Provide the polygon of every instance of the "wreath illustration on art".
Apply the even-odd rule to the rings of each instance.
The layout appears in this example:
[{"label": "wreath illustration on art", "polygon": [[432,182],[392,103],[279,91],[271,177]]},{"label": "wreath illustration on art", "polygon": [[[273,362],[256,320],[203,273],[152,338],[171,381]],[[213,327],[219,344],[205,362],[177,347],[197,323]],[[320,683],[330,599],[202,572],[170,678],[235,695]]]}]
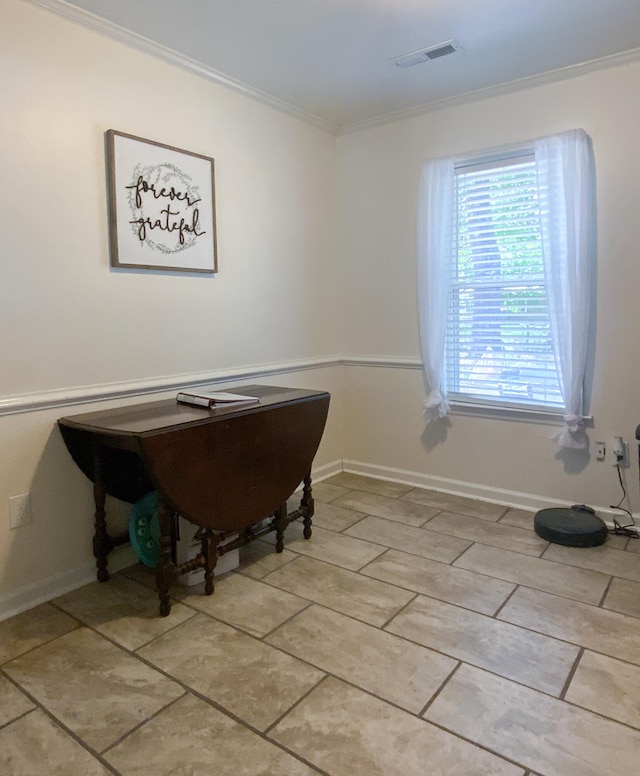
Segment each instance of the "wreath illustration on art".
[{"label": "wreath illustration on art", "polygon": [[163,163],[146,166],[136,165],[132,171],[131,184],[126,186],[128,204],[131,215],[129,224],[141,247],[145,245],[165,255],[179,253],[193,246],[206,232],[201,228],[199,205],[201,198],[199,188],[188,174],[172,163]]}]

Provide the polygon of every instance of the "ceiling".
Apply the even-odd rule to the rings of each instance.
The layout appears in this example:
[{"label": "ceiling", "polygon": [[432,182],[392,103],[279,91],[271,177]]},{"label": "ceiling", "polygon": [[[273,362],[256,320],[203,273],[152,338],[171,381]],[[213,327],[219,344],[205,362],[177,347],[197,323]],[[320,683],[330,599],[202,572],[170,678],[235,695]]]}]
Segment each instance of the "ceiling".
[{"label": "ceiling", "polygon": [[[544,81],[640,57],[640,0],[179,0],[31,0],[68,17],[241,90],[327,128],[340,132],[464,99],[477,90],[497,92]],[[392,58],[453,39],[462,47],[456,53],[403,70],[388,61]]]}]

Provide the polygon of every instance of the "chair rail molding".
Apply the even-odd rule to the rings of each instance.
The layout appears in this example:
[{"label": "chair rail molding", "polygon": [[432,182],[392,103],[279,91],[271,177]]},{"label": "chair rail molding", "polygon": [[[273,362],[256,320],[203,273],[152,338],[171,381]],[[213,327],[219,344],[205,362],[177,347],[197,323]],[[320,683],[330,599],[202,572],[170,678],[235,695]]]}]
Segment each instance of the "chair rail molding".
[{"label": "chair rail molding", "polygon": [[0,416],[123,398],[161,393],[169,391],[228,382],[236,380],[250,380],[296,372],[340,366],[377,367],[383,368],[422,369],[421,359],[386,356],[326,356],[322,357],[256,365],[240,366],[207,372],[153,377],[148,379],[63,388],[48,391],[0,397]]}]

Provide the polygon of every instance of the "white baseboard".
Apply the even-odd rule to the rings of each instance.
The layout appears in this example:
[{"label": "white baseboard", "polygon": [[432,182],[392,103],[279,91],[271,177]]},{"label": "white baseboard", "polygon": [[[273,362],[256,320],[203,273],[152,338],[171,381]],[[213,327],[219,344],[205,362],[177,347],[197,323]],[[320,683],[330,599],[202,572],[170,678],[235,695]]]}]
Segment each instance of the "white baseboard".
[{"label": "white baseboard", "polygon": [[340,473],[343,471],[343,461],[339,459],[330,463],[313,469],[312,476],[313,483],[318,483],[330,477]]},{"label": "white baseboard", "polygon": [[[0,621],[8,618],[90,583],[96,580],[96,573],[95,560],[80,567],[51,576],[45,579],[24,586],[0,596]],[[134,564],[138,561],[134,550],[129,544],[115,549],[109,556],[109,572],[115,572]],[[312,471],[313,482],[319,482],[343,471],[342,460],[339,459],[330,463],[316,468]]]},{"label": "white baseboard", "polygon": [[615,528],[614,519],[619,526],[633,530],[636,533],[640,534],[640,516],[630,516],[625,513],[621,513],[620,510],[613,510],[608,508],[596,509],[597,515],[605,522],[608,528],[613,530]]},{"label": "white baseboard", "polygon": [[[539,495],[497,488],[395,468],[345,459],[339,459],[312,470],[313,482],[317,483],[344,471],[411,486],[431,489],[446,493],[504,505],[514,508],[533,511],[551,507],[570,507],[572,503]],[[0,621],[89,583],[95,580],[95,564],[91,562],[79,568],[58,574],[18,589],[0,597]],[[138,560],[131,546],[116,548],[109,558],[109,569],[114,572],[133,564]],[[598,515],[612,528],[614,516],[623,526],[628,522],[627,516],[608,507],[592,505]],[[640,517],[635,515],[634,520],[640,533]]]},{"label": "white baseboard", "polygon": [[[344,459],[343,464],[343,471],[416,487],[426,488],[446,493],[504,505],[514,508],[532,511],[554,507],[565,508],[577,503],[550,498],[543,496],[498,488],[389,467]],[[616,518],[622,524],[628,523],[628,516],[609,507],[597,505],[590,505],[603,520],[613,526],[612,519]],[[640,526],[640,516],[634,516],[634,523]]]},{"label": "white baseboard", "polygon": [[[95,560],[82,566],[71,570],[56,574],[42,580],[24,586],[0,596],[0,621],[8,618],[90,583],[96,580],[96,569]],[[137,560],[135,553],[129,545],[115,549],[109,556],[109,572],[115,572],[134,564]]]}]

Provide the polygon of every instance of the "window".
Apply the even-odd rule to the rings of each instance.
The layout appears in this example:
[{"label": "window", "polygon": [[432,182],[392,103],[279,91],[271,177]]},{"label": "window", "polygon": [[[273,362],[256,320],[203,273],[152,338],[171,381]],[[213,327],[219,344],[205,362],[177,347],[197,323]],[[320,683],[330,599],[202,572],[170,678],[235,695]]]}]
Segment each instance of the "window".
[{"label": "window", "polygon": [[583,391],[590,317],[591,268],[595,255],[595,223],[593,163],[589,138],[581,129],[534,141],[529,148],[507,149],[483,158],[435,160],[424,166],[418,207],[418,289],[421,345],[428,393],[424,411],[428,421],[448,414],[450,401],[563,414],[566,426],[559,436],[560,446],[582,448],[588,444],[582,428]]},{"label": "window", "polygon": [[535,164],[533,152],[496,162],[456,165],[454,196],[454,239],[445,344],[446,382],[452,399],[493,402],[497,400],[504,404],[532,405],[564,409],[564,403],[555,362],[544,273]]}]

